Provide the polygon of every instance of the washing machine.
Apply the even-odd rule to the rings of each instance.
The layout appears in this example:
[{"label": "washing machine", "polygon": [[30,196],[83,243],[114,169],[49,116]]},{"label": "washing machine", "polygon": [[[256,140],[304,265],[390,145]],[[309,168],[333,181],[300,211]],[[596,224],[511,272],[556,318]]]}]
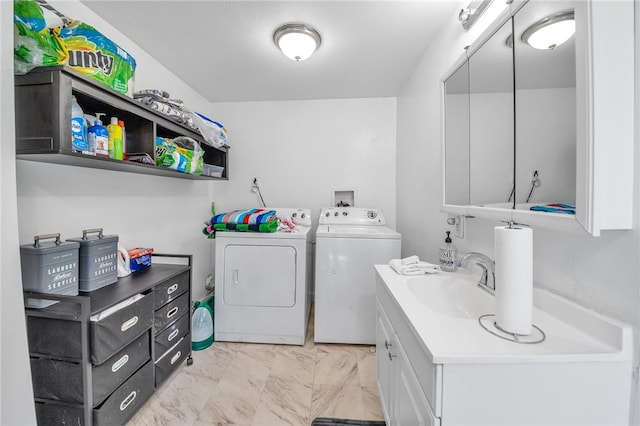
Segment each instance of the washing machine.
[{"label": "washing machine", "polygon": [[314,342],[360,344],[375,344],[376,313],[375,276],[373,264],[387,264],[392,258],[400,258],[401,250],[401,235],[387,226],[381,210],[351,207],[322,208],[315,236],[315,281]]},{"label": "washing machine", "polygon": [[310,308],[310,295],[313,276],[312,222],[310,209],[274,208],[278,217],[293,217],[297,222],[297,227],[291,232],[278,231],[273,233],[241,232],[217,232],[215,240],[215,287],[214,336],[216,341],[248,342],[303,345],[305,341]]}]

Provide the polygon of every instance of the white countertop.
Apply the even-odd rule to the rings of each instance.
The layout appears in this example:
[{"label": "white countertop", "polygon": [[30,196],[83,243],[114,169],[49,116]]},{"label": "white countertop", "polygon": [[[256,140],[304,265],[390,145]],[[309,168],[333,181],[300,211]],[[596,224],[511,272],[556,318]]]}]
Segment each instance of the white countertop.
[{"label": "white countertop", "polygon": [[[492,363],[614,361],[627,362],[632,359],[632,332],[629,326],[609,318],[542,289],[534,288],[533,324],[543,330],[546,336],[543,342],[535,344],[521,344],[505,340],[491,334],[479,325],[478,318],[461,318],[439,313],[419,300],[406,284],[412,277],[398,274],[387,265],[375,265],[375,269],[391,299],[402,312],[434,363]],[[479,297],[493,298],[488,293],[478,290]],[[438,274],[455,274],[469,275],[468,270],[454,273],[444,272]],[[490,315],[496,312],[485,312]]]}]

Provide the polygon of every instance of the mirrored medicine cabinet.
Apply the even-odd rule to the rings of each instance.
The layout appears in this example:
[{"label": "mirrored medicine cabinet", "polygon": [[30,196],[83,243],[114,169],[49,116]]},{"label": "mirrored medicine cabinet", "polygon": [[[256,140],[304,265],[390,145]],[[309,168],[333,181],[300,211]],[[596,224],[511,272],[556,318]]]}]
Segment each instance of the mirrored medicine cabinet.
[{"label": "mirrored medicine cabinet", "polygon": [[[443,140],[444,212],[490,218],[558,229],[585,230],[595,236],[608,229],[631,229],[633,183],[633,2],[563,1],[530,0],[514,2],[463,54],[443,80]],[[575,21],[575,33],[562,43],[546,41],[536,48],[533,32],[549,23]],[[553,208],[532,211],[531,207],[558,203],[575,206],[575,214],[552,212]]]}]

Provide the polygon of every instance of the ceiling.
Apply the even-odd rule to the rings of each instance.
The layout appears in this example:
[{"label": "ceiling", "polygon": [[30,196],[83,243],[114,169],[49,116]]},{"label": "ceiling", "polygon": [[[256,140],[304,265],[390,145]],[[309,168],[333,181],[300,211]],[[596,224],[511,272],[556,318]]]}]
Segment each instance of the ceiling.
[{"label": "ceiling", "polygon": [[[83,0],[84,4],[145,50],[211,102],[327,99],[396,96],[418,63],[429,43],[445,20],[457,20],[458,0],[318,1],[249,1],[239,0],[223,1]],[[272,42],[273,33],[281,24],[299,22],[313,26],[321,34],[322,44],[313,56],[305,61],[297,63],[285,57]]]}]

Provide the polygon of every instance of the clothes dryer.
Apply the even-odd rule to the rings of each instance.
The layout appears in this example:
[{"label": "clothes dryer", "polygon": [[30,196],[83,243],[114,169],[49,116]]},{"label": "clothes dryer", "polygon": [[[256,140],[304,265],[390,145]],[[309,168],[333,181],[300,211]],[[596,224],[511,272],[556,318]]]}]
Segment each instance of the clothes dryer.
[{"label": "clothes dryer", "polygon": [[217,232],[215,240],[215,296],[214,328],[216,341],[229,341],[304,345],[310,309],[310,294],[313,275],[313,251],[311,243],[311,209],[274,208],[278,217],[293,217],[297,222],[297,227],[291,232],[280,231],[273,233],[241,232]]},{"label": "clothes dryer", "polygon": [[381,210],[350,207],[323,208],[316,233],[314,331],[314,342],[361,344],[375,344],[376,314],[375,275],[373,264],[387,264],[392,258],[400,258],[401,248],[401,235],[387,226]]}]

